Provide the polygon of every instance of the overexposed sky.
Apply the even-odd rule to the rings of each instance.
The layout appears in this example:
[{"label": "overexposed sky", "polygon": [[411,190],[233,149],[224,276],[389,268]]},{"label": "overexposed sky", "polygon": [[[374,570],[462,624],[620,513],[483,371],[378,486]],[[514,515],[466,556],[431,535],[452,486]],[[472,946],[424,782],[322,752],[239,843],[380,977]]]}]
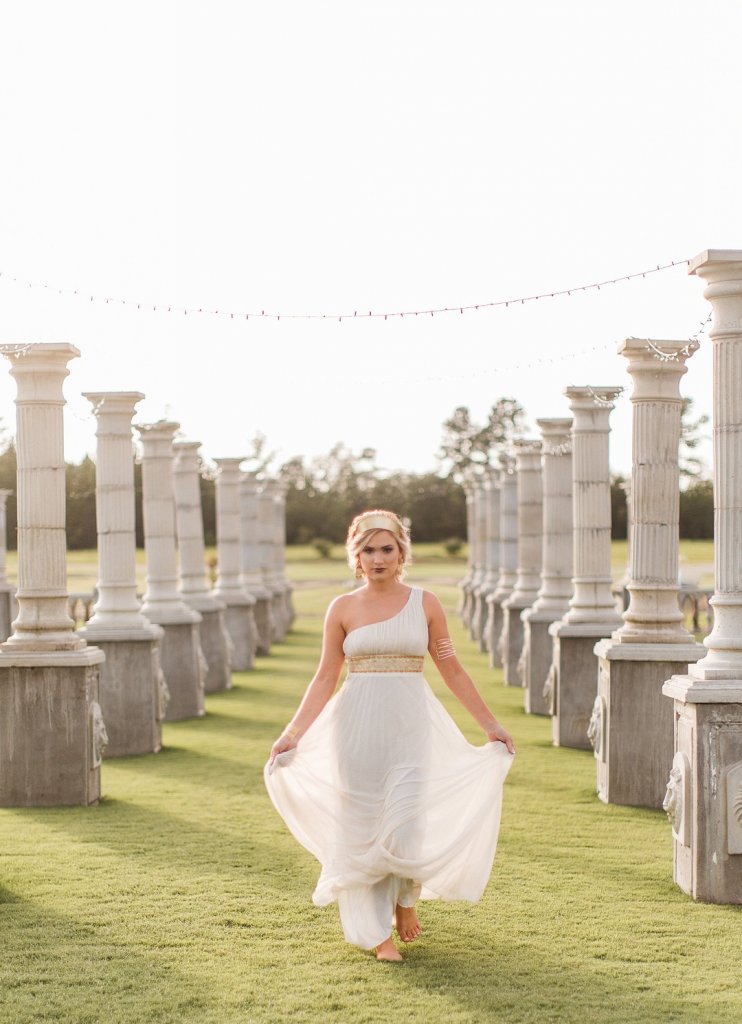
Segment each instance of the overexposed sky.
[{"label": "overexposed sky", "polygon": [[[457,307],[573,288],[694,256],[705,248],[742,248],[740,97],[742,6],[737,0],[560,0],[374,0],[210,0],[206,2],[0,1],[0,343],[70,341],[82,351],[65,385],[67,457],[94,452],[94,421],[81,391],[145,391],[140,420],[174,417],[207,457],[241,455],[259,430],[282,459],[325,452],[339,440],[356,450],[374,446],[384,468],[433,469],[443,421],[457,405],[468,405],[479,420],[502,394],[517,397],[532,418],[569,414],[562,390],[570,384],[631,384],[615,344],[625,337],[688,338],[708,314],[701,283],[682,267],[568,297],[461,313]],[[703,412],[711,408],[710,347],[707,339],[690,361],[683,387]],[[383,320],[285,319],[286,314],[416,310],[448,306],[457,312]],[[630,467],[630,404],[625,393],[613,414],[612,465],[619,471]],[[0,418],[14,425],[14,384],[0,365]],[[262,310],[284,314],[282,320],[227,315]],[[174,307],[219,309],[222,315],[177,312]]]}]

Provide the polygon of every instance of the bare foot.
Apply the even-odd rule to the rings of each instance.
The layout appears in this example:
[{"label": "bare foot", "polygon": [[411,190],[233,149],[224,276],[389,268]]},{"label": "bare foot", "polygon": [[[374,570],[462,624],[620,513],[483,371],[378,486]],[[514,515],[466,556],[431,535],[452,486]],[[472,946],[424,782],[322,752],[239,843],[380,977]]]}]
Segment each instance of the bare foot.
[{"label": "bare foot", "polygon": [[395,919],[396,929],[400,938],[405,942],[411,942],[418,938],[422,932],[422,929],[414,907],[407,908],[397,904],[395,911]]},{"label": "bare foot", "polygon": [[391,936],[375,948],[375,952],[378,960],[382,961],[397,962],[401,962],[403,959],[396,947]]}]

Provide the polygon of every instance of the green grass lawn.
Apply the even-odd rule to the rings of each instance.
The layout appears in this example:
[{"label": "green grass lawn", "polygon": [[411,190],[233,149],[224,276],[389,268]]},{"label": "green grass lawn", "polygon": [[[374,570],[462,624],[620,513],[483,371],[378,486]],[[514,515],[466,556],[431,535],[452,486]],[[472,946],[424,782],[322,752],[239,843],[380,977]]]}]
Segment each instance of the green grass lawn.
[{"label": "green grass lawn", "polygon": [[[317,909],[310,902],[318,866],[287,832],[264,792],[260,771],[272,741],[293,710],[316,665],[323,609],[340,584],[298,587],[296,630],[251,673],[236,675],[233,691],[208,697],[206,718],[166,726],[162,754],[105,762],[103,773],[104,800],[98,808],[0,809],[0,1021],[4,1024],[51,1021],[73,1024],[265,1024],[277,1021],[372,1024],[409,1016],[433,1024],[552,1022],[738,1024],[742,1017],[738,954],[742,944],[742,910],[695,904],[672,885],[670,828],[662,812],[603,806],[594,795],[594,760],[588,752],[553,749],[548,720],[523,714],[521,691],[505,687],[452,618],[453,631],[465,663],[516,738],[519,753],[506,785],[500,846],[490,884],[479,905],[427,903],[422,909],[424,937],[407,951],[404,965],[383,965],[343,941],[335,908]],[[469,737],[479,743],[478,731],[430,675],[432,682]],[[412,579],[436,580],[446,568],[420,560]],[[432,583],[449,610],[456,604],[455,586]]]}]

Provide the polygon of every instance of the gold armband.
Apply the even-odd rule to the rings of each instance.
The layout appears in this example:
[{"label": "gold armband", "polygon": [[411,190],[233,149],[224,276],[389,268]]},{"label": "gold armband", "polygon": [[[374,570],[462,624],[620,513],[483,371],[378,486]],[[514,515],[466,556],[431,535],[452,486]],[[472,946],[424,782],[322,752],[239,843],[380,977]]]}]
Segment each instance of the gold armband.
[{"label": "gold armband", "polygon": [[447,637],[436,640],[434,643],[437,660],[444,660],[451,657],[455,657],[456,653],[454,645],[450,637]]}]

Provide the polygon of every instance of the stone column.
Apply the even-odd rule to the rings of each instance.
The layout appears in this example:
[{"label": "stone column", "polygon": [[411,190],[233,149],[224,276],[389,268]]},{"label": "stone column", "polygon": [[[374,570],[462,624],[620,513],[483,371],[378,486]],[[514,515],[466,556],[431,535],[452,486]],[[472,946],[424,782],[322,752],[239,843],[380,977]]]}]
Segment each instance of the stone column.
[{"label": "stone column", "polygon": [[1,351],[9,360],[17,388],[17,458],[19,611],[10,638],[0,645],[0,806],[29,806],[97,803],[100,796],[100,768],[106,734],[99,703],[100,668],[105,655],[76,634],[67,609],[64,451],[63,446],[63,385],[69,361],[81,353],[67,342],[4,346]]},{"label": "stone column", "polygon": [[143,615],[163,628],[161,647],[162,666],[170,697],[165,720],[176,721],[204,714],[204,686],[207,668],[200,644],[199,630],[201,615],[185,603],[178,589],[179,578],[175,528],[174,461],[173,438],[180,425],[174,422],[161,420],[154,423],[137,425],[142,447],[143,516],[146,565],[146,588],[142,608]]},{"label": "stone column", "polygon": [[160,664],[160,647],[163,631],[143,616],[137,594],[136,567],[134,458],[132,436],[132,419],[137,405],[145,396],[138,392],[89,392],[84,395],[91,403],[96,420],[97,453],[96,460],[96,508],[98,551],[97,599],[90,619],[80,634],[104,651],[106,659],[101,669],[100,701],[108,736],[105,757],[112,757],[157,752],[161,747],[161,725],[167,705],[167,690]]},{"label": "stone column", "polygon": [[496,581],[493,577],[493,567],[490,560],[491,554],[490,534],[491,530],[491,489],[489,467],[484,467],[477,481],[475,504],[477,547],[480,569],[478,582],[472,589],[472,617],[470,629],[471,636],[481,651],[485,651],[485,632],[487,613],[486,597],[493,590]]},{"label": "stone column", "polygon": [[258,493],[258,518],[260,542],[260,565],[263,585],[271,593],[271,609],[274,631],[272,640],[276,642],[283,640],[287,626],[283,598],[283,591],[276,578],[275,571],[274,548],[275,543],[273,481],[265,478]]},{"label": "stone column", "polygon": [[[592,734],[596,740],[597,793],[604,802],[661,808],[674,753],[672,705],[661,695],[664,681],[701,657],[703,649],[683,627],[679,603],[678,569],[679,541],[679,482],[678,449],[680,437],[681,400],[679,385],[689,353],[687,340],[653,342],[653,349],[646,340],[630,338],[619,345],[618,352],[626,358],[633,383],[633,455],[632,464],[629,604],[621,627],[594,647],[599,660],[598,692],[594,706]],[[656,349],[668,355],[659,359]]]},{"label": "stone column", "polygon": [[284,589],[284,600],[287,630],[291,628],[296,618],[296,614],[293,602],[293,587],[286,573],[286,496],[289,485],[286,480],[277,478],[274,498],[276,505],[276,569],[279,580]]},{"label": "stone column", "polygon": [[522,439],[514,442],[516,466],[518,514],[518,538],[517,542],[518,562],[516,582],[510,597],[503,603],[503,635],[502,652],[505,684],[509,686],[523,686],[522,672],[524,667],[521,657],[524,649],[524,626],[521,614],[534,603],[539,589],[542,563],[542,495],[541,442],[537,440]]},{"label": "stone column", "polygon": [[490,599],[497,588],[499,577],[500,555],[500,472],[494,467],[488,466],[486,470],[485,486],[486,504],[486,536],[485,577],[479,589],[478,601],[480,605],[478,612],[480,617],[479,644],[481,652],[490,651],[491,632],[488,628],[492,605]]},{"label": "stone column", "polygon": [[275,632],[272,609],[272,593],[265,587],[261,570],[260,526],[258,516],[258,500],[259,484],[254,472],[242,473],[240,480],[241,558],[241,581],[243,586],[255,599],[253,610],[257,636],[256,654],[267,655],[270,651],[271,642]]},{"label": "stone column", "polygon": [[255,599],[245,588],[241,579],[240,498],[240,464],[244,458],[217,458],[218,474],[216,478],[217,564],[218,572],[214,594],[226,607],[225,623],[233,645],[233,670],[242,671],[253,669],[258,642],[254,614]]},{"label": "stone column", "polygon": [[465,495],[466,509],[467,568],[467,572],[459,584],[461,592],[458,611],[463,624],[468,628],[472,614],[472,582],[474,574],[474,562],[476,543],[475,521],[474,514],[474,499],[475,491],[470,475],[466,473],[462,482],[462,486]]},{"label": "stone column", "polygon": [[0,489],[0,642],[8,638],[11,632],[11,626],[15,613],[15,591],[7,579],[6,559],[7,539],[6,503],[9,496],[13,494],[13,490],[5,489]]},{"label": "stone column", "polygon": [[479,466],[472,477],[473,495],[473,571],[470,586],[468,629],[471,639],[478,644],[484,629],[484,623],[481,618],[481,606],[479,600],[479,592],[485,577],[487,506],[486,508],[485,475],[483,469]]},{"label": "stone column", "polygon": [[487,598],[488,612],[486,630],[490,666],[494,668],[503,666],[502,652],[503,634],[503,604],[512,594],[517,575],[517,479],[515,475],[515,463],[511,457],[503,454],[499,458],[500,463],[499,478],[500,508],[499,531],[499,574],[494,592]]},{"label": "stone column", "polygon": [[553,698],[553,740],[555,745],[583,749],[590,749],[587,731],[597,693],[598,664],[594,651],[595,642],[609,635],[622,622],[612,594],[611,559],[611,518],[609,452],[610,413],[622,387],[570,387],[565,390],[573,416],[573,515],[574,591],[568,611],[561,621],[553,623],[549,631],[554,639]]},{"label": "stone column", "polygon": [[572,466],[571,419],[538,419],[537,423],[542,435],[543,506],[542,532],[543,538],[541,584],[535,603],[523,613],[524,631],[524,662],[525,710],[530,713],[548,715],[552,713],[553,683],[553,639],[549,633],[549,626],[567,613],[572,592]]},{"label": "stone column", "polygon": [[714,627],[704,642],[708,652],[685,673],[671,677],[662,691],[674,700],[675,726],[675,756],[664,806],[672,822],[674,845],[674,879],[681,889],[700,900],[723,903],[742,903],[742,387],[742,250],[708,250],[691,261],[690,270],[706,282],[705,296],[712,304],[713,322],[708,332],[713,348],[713,422],[714,448],[715,560]]},{"label": "stone column", "polygon": [[231,687],[232,646],[225,622],[225,605],[214,596],[207,580],[198,452],[201,442],[177,441],[174,445],[175,456],[174,475],[177,538],[180,557],[180,593],[186,604],[201,615],[199,630],[200,643],[208,667],[205,680],[205,693],[223,692]]}]

